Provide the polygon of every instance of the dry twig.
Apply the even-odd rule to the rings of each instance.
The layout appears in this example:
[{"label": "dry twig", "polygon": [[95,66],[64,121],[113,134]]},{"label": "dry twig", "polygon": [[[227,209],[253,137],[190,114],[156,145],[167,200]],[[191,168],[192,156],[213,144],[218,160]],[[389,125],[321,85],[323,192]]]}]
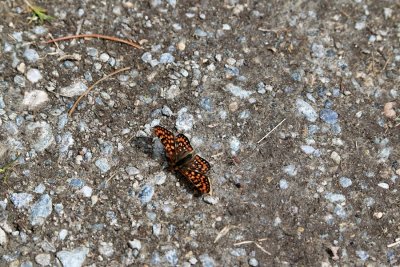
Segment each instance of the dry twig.
[{"label": "dry twig", "polygon": [[75,110],[82,98],[86,96],[94,87],[96,85],[102,81],[114,75],[123,71],[129,70],[132,67],[126,67],[113,72],[111,74],[107,75],[99,80],[97,81],[91,86],[75,101],[74,105],[73,105],[68,113],[68,114],[70,117]]},{"label": "dry twig", "polygon": [[140,45],[132,41],[128,40],[126,40],[115,37],[105,35],[97,34],[79,34],[81,35],[76,35],[61,37],[54,39],[46,41],[43,43],[46,44],[61,41],[79,38],[96,38],[114,41],[126,44],[134,47],[138,49],[143,49]]}]

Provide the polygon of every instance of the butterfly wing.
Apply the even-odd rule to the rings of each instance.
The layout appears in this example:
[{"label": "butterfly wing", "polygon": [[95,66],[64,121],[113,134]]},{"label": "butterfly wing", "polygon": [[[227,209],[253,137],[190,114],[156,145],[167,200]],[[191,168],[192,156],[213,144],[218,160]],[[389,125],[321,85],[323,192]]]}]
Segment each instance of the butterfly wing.
[{"label": "butterfly wing", "polygon": [[192,161],[189,163],[188,164],[187,168],[193,170],[194,170],[197,172],[205,174],[205,173],[209,171],[211,167],[207,160],[197,155],[195,155]]},{"label": "butterfly wing", "polygon": [[173,133],[163,127],[159,126],[154,126],[154,131],[155,135],[159,138],[165,149],[167,158],[169,162],[173,162],[175,159],[176,152],[175,141],[175,137]]},{"label": "butterfly wing", "polygon": [[190,142],[187,137],[183,134],[178,134],[176,137],[175,142],[176,150],[177,154],[187,153],[191,153],[194,150],[190,143]]},{"label": "butterfly wing", "polygon": [[211,194],[211,187],[209,179],[207,176],[201,173],[192,170],[186,169],[179,169],[179,172],[195,185],[195,186],[201,193],[206,194]]}]

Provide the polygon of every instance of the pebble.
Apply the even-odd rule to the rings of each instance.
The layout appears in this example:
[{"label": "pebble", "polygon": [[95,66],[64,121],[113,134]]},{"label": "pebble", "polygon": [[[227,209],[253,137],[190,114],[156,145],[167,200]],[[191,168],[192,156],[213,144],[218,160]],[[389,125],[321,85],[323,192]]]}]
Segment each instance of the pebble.
[{"label": "pebble", "polygon": [[131,166],[129,166],[125,168],[126,173],[130,176],[134,176],[140,173],[140,170],[135,167]]},{"label": "pebble", "polygon": [[369,258],[369,256],[367,252],[362,250],[357,250],[359,251],[356,251],[357,256],[362,260],[365,261]]},{"label": "pebble", "polygon": [[196,28],[194,32],[194,36],[201,38],[202,37],[207,37],[207,33],[201,29],[200,28]]},{"label": "pebble", "polygon": [[23,56],[25,59],[31,63],[33,63],[37,61],[38,59],[39,61],[39,55],[36,50],[28,48],[24,51]]},{"label": "pebble", "polygon": [[173,112],[172,111],[168,106],[164,105],[161,111],[161,113],[165,116],[169,117],[173,115]]},{"label": "pebble", "polygon": [[77,189],[81,189],[85,184],[85,183],[82,179],[78,178],[73,178],[69,180],[69,185],[74,188]]},{"label": "pebble", "polygon": [[219,201],[220,200],[216,197],[209,195],[204,195],[203,197],[203,201],[209,204],[214,205],[218,203]]},{"label": "pebble", "polygon": [[165,257],[168,263],[169,262],[172,266],[176,266],[178,262],[178,258],[177,251],[174,249],[166,251],[165,256]]},{"label": "pebble", "polygon": [[51,214],[52,210],[52,201],[51,197],[47,194],[43,194],[38,201],[33,204],[30,213],[30,221],[33,226],[38,225],[43,225],[47,217]]},{"label": "pebble", "polygon": [[253,258],[250,258],[248,262],[249,265],[253,267],[259,266],[257,265],[259,264],[257,259]]},{"label": "pebble", "polygon": [[230,145],[231,153],[234,155],[239,151],[241,143],[239,139],[237,137],[233,136],[234,137],[231,137],[230,141]]},{"label": "pebble", "polygon": [[164,184],[166,180],[167,177],[165,173],[163,172],[157,172],[154,177],[155,183],[155,184],[160,185]]},{"label": "pebble", "polygon": [[48,31],[45,27],[41,26],[37,26],[35,27],[34,27],[32,31],[37,35],[43,35],[47,33]]},{"label": "pebble", "polygon": [[342,203],[346,201],[346,197],[342,194],[334,193],[330,193],[330,192],[326,194],[325,197],[328,201],[335,203],[337,202]]},{"label": "pebble", "polygon": [[1,227],[0,229],[0,246],[5,247],[8,241],[7,236],[7,235],[3,229]]},{"label": "pebble", "polygon": [[346,188],[352,185],[352,180],[347,177],[340,177],[339,181],[340,185],[344,188]]},{"label": "pebble", "polygon": [[330,156],[330,157],[335,163],[339,165],[341,161],[341,158],[339,154],[335,151],[333,151]]},{"label": "pebble", "polygon": [[114,254],[114,250],[113,245],[111,242],[101,242],[99,246],[99,250],[100,254],[108,258],[110,257]]},{"label": "pebble", "polygon": [[61,230],[58,235],[59,240],[65,240],[65,238],[66,238],[68,234],[68,230],[66,229],[61,229]]},{"label": "pebble", "polygon": [[283,190],[287,189],[289,185],[288,184],[287,180],[283,179],[282,178],[279,182],[279,186],[281,190]]},{"label": "pebble", "polygon": [[46,266],[50,265],[50,261],[51,257],[50,254],[44,253],[42,253],[37,255],[36,254],[35,259],[36,263],[42,266]]},{"label": "pebble", "polygon": [[42,79],[42,76],[39,70],[34,68],[30,69],[29,69],[26,74],[27,79],[32,83],[35,83]]},{"label": "pebble", "polygon": [[141,241],[137,239],[132,240],[134,241],[128,241],[128,244],[131,249],[133,249],[140,250],[142,246],[141,243]]},{"label": "pebble", "polygon": [[65,251],[67,250],[57,252],[56,255],[57,257],[61,262],[64,267],[82,267],[86,257],[89,252],[89,248],[84,247],[80,247],[70,251]]},{"label": "pebble", "polygon": [[313,154],[315,152],[315,148],[311,146],[307,145],[302,145],[301,148],[302,151],[307,154]]},{"label": "pebble", "polygon": [[205,110],[209,112],[213,111],[212,110],[212,100],[208,97],[203,97],[200,101],[200,106]]},{"label": "pebble", "polygon": [[287,175],[291,176],[293,176],[297,175],[297,169],[295,165],[291,164],[289,165],[288,165],[284,167],[283,168],[283,173],[284,171]]},{"label": "pebble", "polygon": [[161,231],[161,224],[154,224],[153,223],[152,230],[153,235],[158,236],[160,235]]},{"label": "pebble", "polygon": [[109,171],[111,167],[110,166],[107,159],[105,158],[101,158],[97,160],[96,160],[95,164],[100,170],[102,174],[103,172],[103,174]]},{"label": "pebble", "polygon": [[29,91],[25,92],[22,104],[26,106],[31,110],[35,109],[49,100],[48,95],[45,91],[37,90],[31,90],[33,91]]},{"label": "pebble", "polygon": [[194,117],[189,112],[188,114],[188,110],[185,106],[184,108],[180,109],[177,114],[177,117],[175,125],[177,130],[180,131],[190,131],[193,127],[194,121]]},{"label": "pebble", "polygon": [[24,208],[26,208],[28,205],[33,199],[33,195],[28,193],[12,193],[10,197],[11,202],[13,203],[15,207],[19,209]]},{"label": "pebble", "polygon": [[314,57],[321,58],[325,56],[325,49],[323,45],[319,44],[313,43],[311,47],[312,53],[312,54]]},{"label": "pebble", "polygon": [[154,187],[151,185],[147,184],[143,186],[139,194],[139,199],[141,203],[141,204],[145,204],[151,201],[152,198],[154,193]]},{"label": "pebble", "polygon": [[59,151],[61,155],[66,155],[70,147],[74,144],[74,140],[71,132],[65,132],[61,137],[59,147]]},{"label": "pebble", "polygon": [[173,63],[175,60],[174,56],[173,56],[169,53],[163,53],[160,57],[159,63],[160,62],[162,64]]},{"label": "pebble", "polygon": [[330,109],[324,109],[320,111],[320,118],[325,122],[329,124],[335,124],[337,122],[338,118],[338,114],[334,111]]},{"label": "pebble", "polygon": [[207,254],[203,254],[199,256],[199,260],[201,261],[202,265],[202,267],[212,267],[216,266],[216,264],[214,260],[215,259],[213,259]]},{"label": "pebble", "polygon": [[383,182],[379,183],[378,184],[379,187],[387,190],[388,188],[389,190],[389,185],[387,183]]},{"label": "pebble", "polygon": [[31,147],[37,152],[42,152],[51,145],[54,141],[54,135],[53,137],[51,126],[46,122],[43,121],[39,122],[30,122],[26,127],[26,137],[31,138],[32,138],[31,143]]},{"label": "pebble", "polygon": [[296,105],[298,112],[302,114],[307,120],[311,122],[315,122],[317,120],[318,116],[317,112],[315,111],[313,107],[302,99],[298,98],[296,101]]},{"label": "pebble", "polygon": [[59,94],[62,96],[69,97],[73,97],[82,95],[87,89],[87,87],[82,81],[78,81],[68,86],[61,88]]},{"label": "pebble", "polygon": [[240,87],[230,83],[225,86],[225,90],[230,92],[231,93],[235,96],[240,98],[241,99],[248,98],[253,92],[245,90]]}]

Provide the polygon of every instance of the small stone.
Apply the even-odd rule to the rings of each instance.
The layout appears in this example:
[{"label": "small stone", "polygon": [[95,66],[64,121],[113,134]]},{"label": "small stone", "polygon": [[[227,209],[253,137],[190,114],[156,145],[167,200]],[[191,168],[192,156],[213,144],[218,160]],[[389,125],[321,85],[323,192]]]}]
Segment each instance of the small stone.
[{"label": "small stone", "polygon": [[248,262],[250,266],[255,267],[259,265],[257,264],[259,264],[257,259],[254,258],[250,258]]},{"label": "small stone", "polygon": [[161,231],[161,224],[154,224],[152,227],[152,231],[153,235],[158,236],[160,235]]},{"label": "small stone", "polygon": [[393,9],[389,8],[383,8],[384,12],[384,16],[386,20],[387,19],[391,18],[393,13]]},{"label": "small stone", "polygon": [[356,251],[357,256],[363,261],[366,261],[369,257],[368,253],[367,252],[362,250],[357,250],[359,251]]},{"label": "small stone", "polygon": [[140,173],[140,170],[135,167],[131,166],[129,166],[125,168],[125,170],[129,176],[134,176]]},{"label": "small stone", "polygon": [[109,164],[107,159],[105,158],[101,158],[97,160],[96,159],[95,165],[100,169],[101,173],[105,173],[109,171],[111,168]]},{"label": "small stone", "polygon": [[23,54],[24,58],[30,62],[31,63],[33,63],[37,61],[38,59],[39,61],[39,55],[36,50],[32,49],[29,49],[29,48],[25,50]]},{"label": "small stone", "polygon": [[302,151],[307,154],[313,154],[315,152],[315,148],[311,146],[307,145],[302,145],[301,148]]},{"label": "small stone", "polygon": [[186,44],[184,40],[180,40],[182,41],[179,41],[177,45],[177,49],[180,51],[184,51],[186,47]]},{"label": "small stone", "polygon": [[54,137],[52,133],[52,129],[50,125],[46,122],[42,121],[43,122],[30,122],[26,127],[26,137],[31,138],[30,143],[31,143],[31,147],[37,152],[42,152],[50,146],[54,141]]},{"label": "small stone", "polygon": [[59,94],[66,97],[73,97],[82,95],[87,89],[87,87],[82,81],[78,81],[66,87],[61,88]]},{"label": "small stone", "polygon": [[387,102],[389,103],[385,103],[383,111],[383,113],[386,117],[390,119],[394,119],[396,116],[396,112],[394,108],[396,107],[396,102]]},{"label": "small stone", "polygon": [[50,261],[51,257],[50,254],[44,253],[40,254],[39,254],[35,256],[35,259],[36,263],[42,266],[46,266],[50,265]]},{"label": "small stone", "polygon": [[333,161],[337,164],[339,165],[341,161],[341,158],[339,154],[335,151],[334,150],[331,154],[331,156],[330,156]]},{"label": "small stone", "polygon": [[166,180],[167,177],[165,173],[163,172],[157,172],[154,177],[155,183],[155,184],[160,185],[164,184]]},{"label": "small stone", "polygon": [[344,188],[346,188],[352,185],[352,180],[346,177],[340,177],[339,181],[340,185]]},{"label": "small stone", "polygon": [[173,112],[172,111],[168,106],[164,105],[161,111],[161,113],[165,116],[169,117],[173,115]]},{"label": "small stone", "polygon": [[297,175],[297,169],[295,165],[291,164],[289,165],[288,165],[283,168],[283,173],[284,171],[287,175],[291,176],[293,176]]},{"label": "small stone", "polygon": [[328,109],[324,109],[320,111],[320,118],[325,122],[330,124],[334,124],[336,123],[338,119],[338,115],[335,111]]},{"label": "small stone", "polygon": [[389,190],[389,185],[387,183],[383,182],[379,183],[378,184],[379,187],[387,190],[388,188]]},{"label": "small stone", "polygon": [[105,242],[101,242],[99,246],[99,250],[100,254],[108,258],[112,256],[114,252],[113,244],[109,242],[110,243]]},{"label": "small stone", "polygon": [[141,243],[141,241],[136,239],[132,240],[134,241],[129,241],[128,244],[131,249],[135,249],[140,250],[142,246]]},{"label": "small stone", "polygon": [[188,114],[188,109],[185,107],[179,110],[177,114],[177,117],[175,125],[178,131],[190,131],[193,127],[194,121],[194,117],[189,112]]},{"label": "small stone", "polygon": [[65,240],[65,239],[68,234],[68,230],[67,229],[63,229],[59,232],[58,236],[59,240]]},{"label": "small stone", "polygon": [[331,202],[335,203],[337,202],[342,203],[346,201],[346,197],[342,194],[334,193],[327,193],[325,196],[326,199]]},{"label": "small stone", "polygon": [[212,102],[210,98],[208,97],[203,97],[200,102],[200,106],[206,111],[211,112],[212,110]]},{"label": "small stone", "polygon": [[160,62],[162,64],[173,63],[175,60],[174,56],[173,56],[169,53],[163,53],[160,57],[159,63]]},{"label": "small stone", "polygon": [[312,106],[300,98],[296,100],[296,103],[297,111],[303,115],[307,120],[311,122],[315,122],[316,121],[318,117],[317,113]]},{"label": "small stone", "polygon": [[92,196],[93,189],[91,187],[87,186],[83,186],[80,190],[79,192],[83,195],[83,196],[88,198]]},{"label": "small stone", "polygon": [[165,257],[168,262],[173,266],[176,266],[178,262],[178,257],[177,253],[175,249],[171,249],[173,250],[169,250],[165,253]]},{"label": "small stone", "polygon": [[7,235],[3,229],[1,227],[0,230],[0,246],[5,247],[7,243],[8,239],[7,240]]},{"label": "small stone", "polygon": [[238,110],[239,106],[238,102],[231,102],[228,107],[229,107],[229,111],[234,112]]},{"label": "small stone", "polygon": [[42,195],[38,201],[34,203],[31,209],[30,214],[30,221],[33,226],[38,225],[42,225],[50,214],[51,214],[52,210],[52,201],[51,197],[47,194],[43,195]]},{"label": "small stone", "polygon": [[33,200],[33,196],[31,194],[27,193],[12,193],[10,197],[11,202],[13,203],[15,207],[19,209],[27,207],[29,203]]},{"label": "small stone", "polygon": [[312,54],[314,57],[321,58],[325,56],[325,50],[324,46],[319,44],[313,43],[311,49],[312,50]]},{"label": "small stone", "polygon": [[237,139],[237,137],[233,136],[235,137],[231,137],[230,141],[230,145],[231,153],[234,155],[239,151],[241,143],[239,139]]},{"label": "small stone", "polygon": [[240,98],[241,99],[248,98],[253,92],[245,90],[238,86],[234,85],[230,83],[225,86],[224,90],[229,91],[231,93],[235,96]]},{"label": "small stone", "polygon": [[281,190],[283,190],[287,189],[289,185],[288,184],[287,180],[283,179],[281,179],[279,183],[279,186]]},{"label": "small stone", "polygon": [[70,251],[63,251],[57,252],[56,256],[61,262],[63,266],[74,267],[81,267],[83,264],[87,255],[89,252],[89,248],[84,247],[80,247]]},{"label": "small stone", "polygon": [[359,21],[361,22],[356,22],[355,27],[356,30],[363,30],[366,26],[366,25],[365,21]]},{"label": "small stone", "polygon": [[207,37],[207,33],[201,29],[200,28],[196,28],[194,32],[194,36],[201,38],[202,37]]},{"label": "small stone", "polygon": [[220,200],[216,197],[209,195],[204,195],[203,197],[203,201],[209,204],[214,205],[218,203],[219,201]]},{"label": "small stone", "polygon": [[380,219],[382,218],[384,214],[381,212],[374,212],[373,215],[375,218]]},{"label": "small stone", "polygon": [[37,82],[41,79],[42,79],[42,76],[39,70],[34,68],[33,69],[29,69],[26,74],[27,79],[32,83],[36,83]]},{"label": "small stone", "polygon": [[146,184],[141,190],[139,194],[139,199],[143,205],[151,201],[152,197],[154,193],[154,187],[152,185]]},{"label": "small stone", "polygon": [[214,260],[207,254],[203,254],[199,256],[199,260],[201,261],[203,267],[212,267],[216,266],[216,264]]}]

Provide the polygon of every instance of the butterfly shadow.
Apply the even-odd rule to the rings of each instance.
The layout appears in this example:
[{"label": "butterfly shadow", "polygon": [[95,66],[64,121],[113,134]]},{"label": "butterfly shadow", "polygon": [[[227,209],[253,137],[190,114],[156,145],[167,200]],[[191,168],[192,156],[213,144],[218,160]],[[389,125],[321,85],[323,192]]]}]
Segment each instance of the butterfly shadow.
[{"label": "butterfly shadow", "polygon": [[153,155],[153,138],[149,137],[134,137],[132,140],[132,145],[145,154],[150,157],[154,156]]}]

